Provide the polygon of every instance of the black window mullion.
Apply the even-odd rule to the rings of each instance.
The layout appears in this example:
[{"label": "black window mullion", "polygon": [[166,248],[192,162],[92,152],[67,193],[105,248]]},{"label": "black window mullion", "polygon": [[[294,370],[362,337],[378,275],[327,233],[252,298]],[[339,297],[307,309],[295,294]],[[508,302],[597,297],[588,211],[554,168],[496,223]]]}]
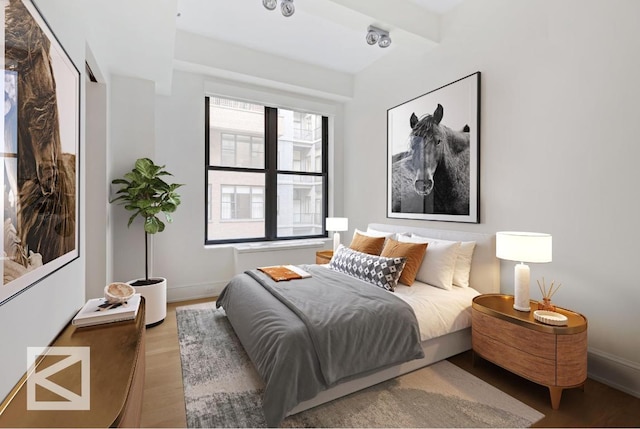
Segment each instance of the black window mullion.
[{"label": "black window mullion", "polygon": [[208,211],[210,203],[208,192],[209,177],[210,157],[210,97],[206,96],[205,99],[205,131],[205,173],[204,177],[205,185],[205,208],[204,206],[205,214],[205,229],[204,227],[205,235],[204,237],[205,245],[208,241],[208,223],[209,225],[208,216]]},{"label": "black window mullion", "polygon": [[326,229],[326,219],[328,216],[328,207],[329,171],[329,157],[328,146],[329,134],[328,117],[324,116],[322,118],[322,162],[323,184],[324,184],[323,191],[323,205],[322,228],[322,233],[325,237],[329,237]]},{"label": "black window mullion", "polygon": [[265,236],[267,240],[275,240],[277,237],[277,149],[278,132],[277,128],[278,114],[277,108],[265,107],[265,168],[266,172],[265,183]]}]

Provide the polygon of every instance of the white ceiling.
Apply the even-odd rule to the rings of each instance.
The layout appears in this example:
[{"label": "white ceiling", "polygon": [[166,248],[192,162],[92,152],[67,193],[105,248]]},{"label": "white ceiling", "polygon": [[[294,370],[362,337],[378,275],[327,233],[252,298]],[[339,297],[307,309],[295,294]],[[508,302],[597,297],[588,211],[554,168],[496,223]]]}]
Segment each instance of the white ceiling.
[{"label": "white ceiling", "polygon": [[[441,16],[465,0],[294,0],[296,11],[292,17],[285,18],[278,9],[269,11],[263,7],[262,0],[121,0],[65,0],[68,12],[84,30],[88,42],[104,74],[119,74],[155,81],[158,93],[170,93],[173,69],[177,66],[197,68],[197,64],[185,66],[183,49],[194,49],[192,45],[177,47],[178,35],[190,33],[217,41],[211,44],[213,50],[225,44],[225,52],[242,51],[244,56],[252,52],[256,53],[256,67],[268,53],[270,58],[280,58],[321,67],[351,77],[382,57],[398,50],[405,50],[410,53],[426,51],[439,43]],[[368,25],[376,25],[390,32],[392,45],[385,49],[365,44],[365,37]],[[210,71],[227,67],[234,58],[227,58],[221,63],[215,52],[200,52],[200,62],[204,56]],[[45,10],[54,5],[47,0],[34,0]]]},{"label": "white ceiling", "polygon": [[440,14],[444,14],[451,10],[457,5],[464,0],[411,0],[423,7],[427,9]]},{"label": "white ceiling", "polygon": [[[401,46],[400,42],[409,38],[412,46],[416,43],[433,44],[435,37],[424,37],[426,33],[416,35],[411,21],[392,16],[406,9],[408,15],[424,15],[427,23],[456,6],[461,0],[293,0],[296,10],[293,16],[287,18],[281,15],[279,5],[273,12],[264,8],[261,0],[178,0],[178,16],[176,22],[177,29],[306,63],[312,64],[342,72],[355,74],[386,54]],[[375,24],[389,31],[393,42],[389,48],[383,49],[365,44],[367,26]]]}]

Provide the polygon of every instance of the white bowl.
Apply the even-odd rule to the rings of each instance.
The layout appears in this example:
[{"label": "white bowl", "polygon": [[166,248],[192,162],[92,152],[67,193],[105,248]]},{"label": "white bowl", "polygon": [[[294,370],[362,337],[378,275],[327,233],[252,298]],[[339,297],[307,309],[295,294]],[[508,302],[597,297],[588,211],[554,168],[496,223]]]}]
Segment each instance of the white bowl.
[{"label": "white bowl", "polygon": [[535,310],[534,313],[534,318],[542,323],[559,326],[567,325],[568,321],[567,317],[559,313],[551,311],[543,310]]},{"label": "white bowl", "polygon": [[116,282],[105,286],[104,291],[104,296],[106,300],[110,303],[114,304],[119,303],[123,303],[129,300],[135,293],[135,289],[130,285],[126,283]]}]

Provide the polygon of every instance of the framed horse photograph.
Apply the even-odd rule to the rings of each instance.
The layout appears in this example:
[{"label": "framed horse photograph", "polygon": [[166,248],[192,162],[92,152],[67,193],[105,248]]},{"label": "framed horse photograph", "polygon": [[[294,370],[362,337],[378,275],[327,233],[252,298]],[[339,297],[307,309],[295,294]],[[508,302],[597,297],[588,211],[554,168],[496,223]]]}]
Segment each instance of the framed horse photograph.
[{"label": "framed horse photograph", "polygon": [[2,170],[0,174],[4,192],[3,207],[3,262],[1,266],[3,282],[0,286],[0,305],[79,257],[79,229],[78,208],[80,129],[80,73],[31,0],[6,0],[4,7],[4,76],[5,114],[3,124]]},{"label": "framed horse photograph", "polygon": [[397,218],[475,223],[479,223],[480,76],[480,72],[476,72],[387,110],[387,218]]}]

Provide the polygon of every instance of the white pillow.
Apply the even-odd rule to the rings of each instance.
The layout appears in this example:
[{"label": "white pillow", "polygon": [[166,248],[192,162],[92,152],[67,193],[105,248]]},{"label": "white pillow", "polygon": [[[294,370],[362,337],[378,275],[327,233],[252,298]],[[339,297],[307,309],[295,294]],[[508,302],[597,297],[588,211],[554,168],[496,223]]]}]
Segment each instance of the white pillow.
[{"label": "white pillow", "polygon": [[469,279],[471,266],[471,262],[476,243],[475,241],[461,242],[423,237],[413,233],[412,236],[422,239],[429,240],[430,243],[442,243],[449,244],[460,243],[457,254],[452,283],[454,286],[465,287],[469,287]]},{"label": "white pillow", "polygon": [[476,243],[475,241],[471,241],[467,242],[461,242],[458,251],[452,284],[455,286],[464,287],[469,287],[469,281],[472,258]]},{"label": "white pillow", "polygon": [[374,237],[378,238],[381,237],[390,238],[388,237],[394,238],[394,233],[392,232],[384,232],[375,230],[368,228],[366,232],[361,231],[361,230],[356,229],[355,228],[353,237],[355,237],[356,232],[357,233],[361,235],[370,237]]},{"label": "white pillow", "polygon": [[363,233],[371,237],[381,237],[390,238],[388,237],[394,238],[395,234],[394,232],[390,232],[378,231],[378,230],[367,227],[367,232]]},{"label": "white pillow", "polygon": [[412,234],[410,237],[399,235],[397,241],[408,243],[428,243],[427,249],[421,265],[416,276],[416,280],[447,290],[451,290],[453,286],[453,279],[460,242],[453,242],[422,237]]}]

